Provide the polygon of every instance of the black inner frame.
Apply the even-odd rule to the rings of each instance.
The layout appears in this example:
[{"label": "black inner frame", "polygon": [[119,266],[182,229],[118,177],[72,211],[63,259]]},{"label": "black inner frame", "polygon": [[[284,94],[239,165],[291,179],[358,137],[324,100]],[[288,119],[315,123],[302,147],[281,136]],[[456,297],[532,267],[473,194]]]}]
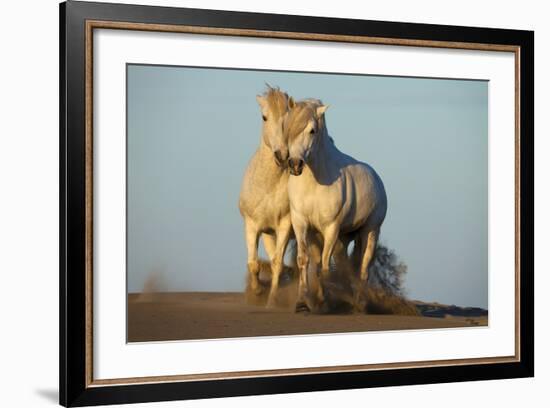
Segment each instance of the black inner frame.
[{"label": "black inner frame", "polygon": [[[65,406],[77,406],[283,393],[495,379],[529,377],[534,374],[534,32],[527,31],[312,17],[100,3],[71,1],[60,4],[60,31],[60,215],[60,403]],[[85,20],[97,20],[295,32],[508,45],[520,46],[520,121],[521,147],[519,151],[521,197],[520,230],[520,362],[476,364],[329,373],[305,374],[214,380],[86,387],[85,376],[86,304],[85,263]]]}]

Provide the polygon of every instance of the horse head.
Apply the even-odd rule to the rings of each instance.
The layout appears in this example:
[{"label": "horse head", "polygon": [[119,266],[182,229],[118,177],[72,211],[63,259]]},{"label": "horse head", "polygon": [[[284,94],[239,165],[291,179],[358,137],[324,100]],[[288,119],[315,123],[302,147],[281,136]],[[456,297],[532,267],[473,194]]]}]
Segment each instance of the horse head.
[{"label": "horse head", "polygon": [[326,136],[326,129],[324,119],[324,114],[329,107],[318,100],[310,99],[295,103],[288,114],[284,124],[284,136],[288,143],[289,156],[288,160],[288,164],[291,174],[295,176],[301,175],[304,167],[310,158],[311,154],[324,136]]},{"label": "horse head", "polygon": [[263,143],[270,148],[274,155],[275,162],[282,168],[286,168],[288,157],[288,147],[283,130],[283,124],[286,116],[289,111],[294,105],[294,100],[278,88],[267,85],[267,89],[263,94],[256,97],[261,112],[263,124],[262,129],[262,135]]}]

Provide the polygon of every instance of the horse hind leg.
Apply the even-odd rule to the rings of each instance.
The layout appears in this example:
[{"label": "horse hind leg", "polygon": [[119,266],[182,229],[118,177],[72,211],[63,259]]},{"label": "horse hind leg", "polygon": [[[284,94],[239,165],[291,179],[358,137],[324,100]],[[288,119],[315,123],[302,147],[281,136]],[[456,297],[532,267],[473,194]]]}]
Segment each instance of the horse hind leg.
[{"label": "horse hind leg", "polygon": [[356,233],[356,234],[353,240],[354,244],[353,249],[350,256],[350,260],[352,267],[352,277],[354,280],[359,278],[362,259],[362,256],[364,252],[364,245],[362,237],[360,233]]},{"label": "horse hind leg", "polygon": [[334,276],[333,278],[340,281],[344,279],[350,279],[353,274],[354,267],[352,259],[348,254],[348,249],[351,238],[348,236],[340,236],[337,241],[334,248],[333,252],[334,268]]},{"label": "horse hind leg", "polygon": [[366,283],[368,278],[368,269],[373,259],[375,252],[378,240],[379,234],[379,229],[369,231],[367,235],[366,246],[363,256],[360,269],[360,276],[361,282]]},{"label": "horse hind leg", "polygon": [[379,228],[374,230],[369,230],[366,234],[366,239],[362,239],[363,243],[363,252],[361,261],[359,277],[360,283],[356,289],[355,300],[355,307],[358,311],[365,312],[367,307],[367,291],[368,269],[374,257],[375,252],[379,236]]},{"label": "horse hind leg", "polygon": [[348,237],[340,237],[337,242],[333,251],[334,267],[334,271],[331,271],[330,286],[332,291],[331,296],[333,298],[333,302],[345,304],[348,306],[352,305],[354,301],[352,286],[352,282],[354,281],[354,269],[352,261],[348,253],[348,248],[350,240]]}]

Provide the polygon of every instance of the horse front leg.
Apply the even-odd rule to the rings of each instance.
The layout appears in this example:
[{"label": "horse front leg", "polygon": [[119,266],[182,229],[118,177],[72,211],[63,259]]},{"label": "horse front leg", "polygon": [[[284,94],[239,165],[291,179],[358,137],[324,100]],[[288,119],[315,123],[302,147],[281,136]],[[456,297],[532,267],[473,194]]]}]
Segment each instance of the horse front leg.
[{"label": "horse front leg", "polygon": [[268,300],[267,307],[271,307],[275,306],[280,277],[284,266],[284,256],[289,239],[292,229],[292,225],[290,221],[290,217],[281,222],[276,232],[276,240],[275,249],[271,259],[271,267],[272,273],[270,294]]},{"label": "horse front leg", "polygon": [[308,229],[307,224],[298,222],[294,218],[292,224],[295,234],[297,246],[297,264],[299,272],[299,277],[298,294],[295,309],[296,312],[310,310],[307,304],[308,290],[308,283],[307,278],[309,262],[309,258],[307,246],[307,235]]},{"label": "horse front leg", "polygon": [[261,235],[265,251],[269,260],[271,261],[275,254],[276,246],[276,237],[274,234],[268,233],[263,233]]},{"label": "horse front leg", "polygon": [[250,220],[245,220],[245,237],[247,249],[247,264],[249,283],[249,287],[254,295],[261,295],[262,289],[259,280],[260,265],[258,259],[258,248],[259,230],[255,224],[255,223]]},{"label": "horse front leg", "polygon": [[336,244],[338,240],[339,230],[340,225],[338,223],[334,223],[329,226],[323,231],[323,238],[324,242],[322,254],[321,259],[321,277],[320,282],[317,293],[317,298],[319,302],[324,302],[325,298],[323,291],[323,282],[329,278],[330,270],[330,259],[333,253]]}]

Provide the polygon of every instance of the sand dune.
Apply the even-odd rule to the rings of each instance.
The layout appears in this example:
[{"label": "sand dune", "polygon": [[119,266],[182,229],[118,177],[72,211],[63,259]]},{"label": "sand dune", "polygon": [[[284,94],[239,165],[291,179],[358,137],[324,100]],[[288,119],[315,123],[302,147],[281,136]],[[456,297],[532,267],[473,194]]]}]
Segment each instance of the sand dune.
[{"label": "sand dune", "polygon": [[414,302],[422,315],[411,316],[364,314],[353,313],[317,315],[319,314],[296,313],[284,308],[272,309],[248,304],[243,293],[186,292],[184,293],[164,293],[128,294],[128,342],[203,339],[306,334],[335,333],[390,330],[400,330],[486,326],[488,321],[486,310],[473,308],[462,308],[434,303]]}]

